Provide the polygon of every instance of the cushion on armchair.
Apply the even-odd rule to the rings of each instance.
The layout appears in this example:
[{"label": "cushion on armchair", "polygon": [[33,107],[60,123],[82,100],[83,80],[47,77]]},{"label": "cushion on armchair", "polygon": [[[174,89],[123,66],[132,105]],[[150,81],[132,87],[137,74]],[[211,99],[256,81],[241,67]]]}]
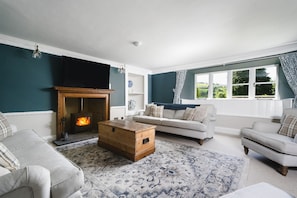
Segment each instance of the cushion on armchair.
[{"label": "cushion on armchair", "polygon": [[278,133],[282,135],[288,136],[289,137],[294,138],[297,133],[297,117],[292,115],[287,115],[284,119],[280,129]]},{"label": "cushion on armchair", "polygon": [[13,133],[12,134],[12,129],[8,121],[4,115],[3,116],[2,112],[0,112],[0,141],[7,137],[12,135]]}]

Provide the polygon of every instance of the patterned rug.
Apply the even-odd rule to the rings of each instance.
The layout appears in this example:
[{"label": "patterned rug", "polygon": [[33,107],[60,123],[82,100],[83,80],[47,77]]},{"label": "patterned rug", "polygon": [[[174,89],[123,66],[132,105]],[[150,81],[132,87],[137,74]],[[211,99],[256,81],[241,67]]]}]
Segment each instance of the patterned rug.
[{"label": "patterned rug", "polygon": [[245,167],[248,164],[244,158],[233,156],[196,148],[189,146],[160,140],[156,140],[156,152],[136,162],[133,162],[98,146],[97,145],[97,140],[92,140],[84,143],[56,148],[67,157],[83,169],[85,177],[85,184],[82,190],[83,197],[132,197],[130,198],[144,197],[219,197],[237,189],[241,181]]}]

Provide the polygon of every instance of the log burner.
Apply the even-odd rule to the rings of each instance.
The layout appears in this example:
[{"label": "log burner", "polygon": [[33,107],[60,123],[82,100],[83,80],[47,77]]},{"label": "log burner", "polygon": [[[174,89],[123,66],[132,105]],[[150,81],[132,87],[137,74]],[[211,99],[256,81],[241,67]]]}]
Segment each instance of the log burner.
[{"label": "log burner", "polygon": [[75,133],[87,131],[91,131],[92,129],[92,113],[86,112],[81,112],[77,113],[72,113],[71,115],[71,119],[70,126],[71,124],[71,129],[70,133]]}]

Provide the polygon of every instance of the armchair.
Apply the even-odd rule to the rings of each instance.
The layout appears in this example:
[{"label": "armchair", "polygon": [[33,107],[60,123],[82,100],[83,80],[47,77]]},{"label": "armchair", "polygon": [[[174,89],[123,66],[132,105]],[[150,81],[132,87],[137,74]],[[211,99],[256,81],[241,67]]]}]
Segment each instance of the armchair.
[{"label": "armchair", "polygon": [[280,123],[273,123],[255,122],[251,128],[243,128],[241,131],[241,139],[245,154],[248,154],[249,148],[273,161],[277,162],[280,166],[277,171],[286,177],[289,167],[297,167],[297,109],[285,109],[282,116]]}]

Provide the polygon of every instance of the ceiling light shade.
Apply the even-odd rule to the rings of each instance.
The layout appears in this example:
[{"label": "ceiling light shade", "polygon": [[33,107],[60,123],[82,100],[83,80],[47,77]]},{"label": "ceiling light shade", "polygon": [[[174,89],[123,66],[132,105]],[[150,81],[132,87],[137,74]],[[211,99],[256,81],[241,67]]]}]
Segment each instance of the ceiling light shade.
[{"label": "ceiling light shade", "polygon": [[118,68],[118,72],[122,74],[123,73],[125,73],[125,70],[126,68],[124,64],[122,65]]},{"label": "ceiling light shade", "polygon": [[138,41],[133,41],[132,44],[137,47],[143,44],[141,43],[143,42]]},{"label": "ceiling light shade", "polygon": [[32,57],[35,58],[41,58],[41,53],[38,47],[38,45],[35,45],[35,50],[33,50]]}]

